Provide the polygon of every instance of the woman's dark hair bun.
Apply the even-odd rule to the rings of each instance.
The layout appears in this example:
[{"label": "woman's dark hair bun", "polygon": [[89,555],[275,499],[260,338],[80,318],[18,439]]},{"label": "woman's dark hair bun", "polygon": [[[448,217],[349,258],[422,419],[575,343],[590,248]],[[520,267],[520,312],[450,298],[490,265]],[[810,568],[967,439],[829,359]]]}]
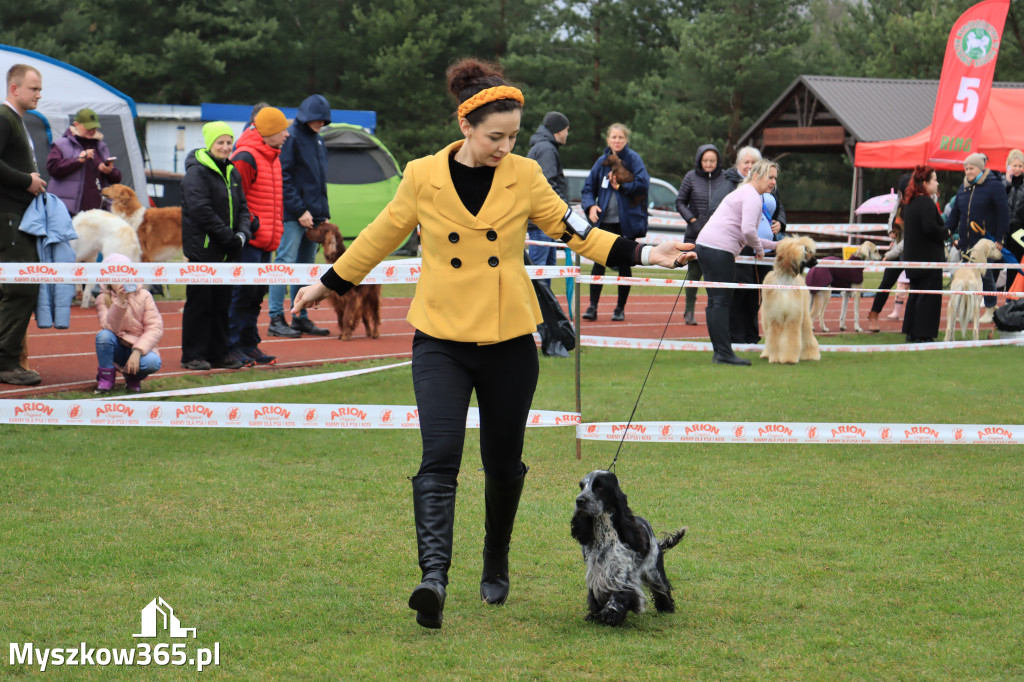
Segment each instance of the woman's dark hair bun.
[{"label": "woman's dark hair bun", "polygon": [[446,72],[448,88],[449,92],[455,99],[460,104],[482,90],[495,86],[506,85],[501,67],[495,64],[474,58],[464,58],[450,65]]}]

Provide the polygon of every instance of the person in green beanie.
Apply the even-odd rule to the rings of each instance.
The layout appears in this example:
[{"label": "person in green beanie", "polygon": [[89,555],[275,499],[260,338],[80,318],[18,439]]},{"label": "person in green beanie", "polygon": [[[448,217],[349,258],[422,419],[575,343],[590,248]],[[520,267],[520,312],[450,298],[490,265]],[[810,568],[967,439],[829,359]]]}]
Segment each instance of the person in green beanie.
[{"label": "person in green beanie", "polygon": [[[202,129],[206,147],[194,150],[187,156],[182,184],[182,251],[191,263],[237,262],[243,245],[251,239],[250,217],[239,174],[229,161],[235,134],[228,124],[219,121],[206,124]],[[193,370],[206,370],[212,367],[237,369],[247,365],[229,355],[228,316],[232,289],[227,286],[189,284],[186,288],[186,299],[182,323],[182,367]]]}]

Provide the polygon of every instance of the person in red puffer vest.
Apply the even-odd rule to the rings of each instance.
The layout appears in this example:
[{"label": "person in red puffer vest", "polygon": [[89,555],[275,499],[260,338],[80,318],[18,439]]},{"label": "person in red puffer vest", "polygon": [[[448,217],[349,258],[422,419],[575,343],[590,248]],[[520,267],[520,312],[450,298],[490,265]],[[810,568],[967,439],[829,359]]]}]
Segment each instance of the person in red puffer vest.
[{"label": "person in red puffer vest", "polygon": [[[283,190],[280,157],[281,148],[288,136],[288,120],[280,109],[268,106],[260,109],[254,115],[253,124],[241,134],[231,161],[241,177],[243,190],[253,221],[253,237],[243,248],[240,261],[251,263],[269,263],[273,252],[278,248],[283,232]],[[255,364],[274,364],[276,357],[265,354],[258,346],[261,340],[257,328],[259,312],[268,290],[267,285],[239,285],[234,288],[229,313],[229,339],[231,355],[247,366]]]}]

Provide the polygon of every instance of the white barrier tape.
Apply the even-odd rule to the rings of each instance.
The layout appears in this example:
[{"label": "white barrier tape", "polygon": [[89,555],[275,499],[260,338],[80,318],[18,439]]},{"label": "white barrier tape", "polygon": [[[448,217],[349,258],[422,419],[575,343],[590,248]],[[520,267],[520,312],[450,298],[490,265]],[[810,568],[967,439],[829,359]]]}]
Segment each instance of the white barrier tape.
[{"label": "white barrier tape", "polygon": [[[875,268],[874,272],[890,268],[907,269],[957,269],[961,268],[986,270],[991,269],[1021,269],[1021,264],[993,263],[974,263],[928,262],[883,261],[826,260],[828,261],[818,261],[817,267],[848,269],[862,269]],[[739,256],[734,259],[736,263],[764,265],[773,265],[774,257],[766,255],[763,259],[756,259],[751,256]]]},{"label": "white barrier tape", "polygon": [[765,443],[792,444],[881,444],[978,445],[1024,445],[1024,426],[1016,425],[951,424],[826,423],[734,422],[635,422],[628,426],[624,423],[601,422],[597,423],[581,423],[576,430],[577,438],[585,440],[620,441],[625,434],[625,441],[677,443]]},{"label": "white barrier tape", "polygon": [[[712,282],[701,280],[680,280],[652,278],[582,275],[576,278],[578,283],[589,283],[605,285],[643,286],[679,288],[684,287],[742,289],[802,290],[817,291],[873,293],[885,292],[892,293],[890,289],[820,287],[790,285],[720,282]],[[945,296],[953,295],[988,296],[996,296],[998,292],[901,289],[899,294],[931,294]]]},{"label": "white barrier tape", "polygon": [[[866,353],[871,352],[908,352],[1001,346],[1024,345],[1024,339],[998,339],[992,340],[937,342],[927,343],[873,344],[863,345],[819,344],[820,352]],[[659,347],[656,339],[596,336],[590,335],[580,335],[580,346],[630,349],[653,350]],[[672,340],[666,339],[661,342],[660,349],[670,351],[686,351],[709,352],[713,350],[711,342]],[[743,352],[761,352],[764,348],[764,344],[732,344],[733,351]]]},{"label": "white barrier tape", "polygon": [[[38,425],[203,427],[208,428],[347,428],[370,429],[420,429],[416,406],[245,403],[156,402],[152,403],[88,400],[16,400],[0,399],[0,423]],[[580,424],[579,413],[536,410],[530,410],[527,427],[553,427]],[[480,428],[478,408],[470,408],[466,424],[467,428]]]},{"label": "white barrier tape", "polygon": [[[323,264],[191,263],[136,263],[124,264],[84,263],[0,263],[0,282],[27,283],[109,283],[231,285],[258,284],[275,285],[282,284],[309,284],[319,279],[330,266]],[[383,263],[374,268],[361,283],[367,284],[417,283],[422,267],[420,261],[409,260]],[[572,276],[579,271],[576,267],[531,266],[527,269],[532,279]]]},{"label": "white barrier tape", "polygon": [[199,395],[220,394],[252,390],[260,390],[318,383],[412,365],[410,361],[400,363],[378,367],[277,379],[200,387],[127,395],[100,397],[95,399],[99,401],[124,400],[135,400],[162,397],[168,397],[190,395]]},{"label": "white barrier tape", "polygon": [[868,223],[852,223],[850,224],[787,224],[786,228],[786,232],[829,234],[838,235],[873,233],[886,233],[890,230],[888,224]]}]

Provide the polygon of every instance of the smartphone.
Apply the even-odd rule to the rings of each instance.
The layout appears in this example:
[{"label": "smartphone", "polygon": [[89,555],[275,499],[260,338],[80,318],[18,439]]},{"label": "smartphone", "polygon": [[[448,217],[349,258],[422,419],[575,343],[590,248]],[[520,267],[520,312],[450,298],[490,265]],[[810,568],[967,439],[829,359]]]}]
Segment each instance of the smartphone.
[{"label": "smartphone", "polygon": [[116,156],[112,156],[107,158],[104,163],[109,163],[116,160],[117,158]]}]

